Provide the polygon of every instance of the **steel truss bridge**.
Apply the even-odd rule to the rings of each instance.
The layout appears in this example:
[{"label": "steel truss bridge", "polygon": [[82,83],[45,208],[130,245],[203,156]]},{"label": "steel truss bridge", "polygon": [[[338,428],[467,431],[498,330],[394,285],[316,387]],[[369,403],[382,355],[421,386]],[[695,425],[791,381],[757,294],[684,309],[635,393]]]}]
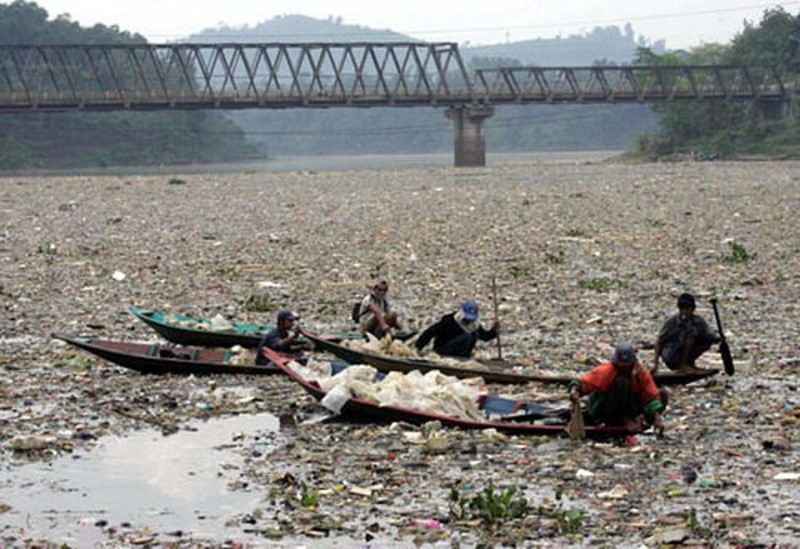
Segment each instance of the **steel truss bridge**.
[{"label": "steel truss bridge", "polygon": [[0,114],[22,112],[199,109],[378,107],[444,107],[455,128],[456,165],[481,165],[485,164],[482,124],[493,113],[493,106],[512,104],[567,104],[682,101],[750,101],[786,104],[793,92],[773,68],[756,66],[635,66],[547,67],[502,67],[468,72],[455,43],[334,43],[300,44],[265,43],[261,44],[170,44],[0,45]]}]

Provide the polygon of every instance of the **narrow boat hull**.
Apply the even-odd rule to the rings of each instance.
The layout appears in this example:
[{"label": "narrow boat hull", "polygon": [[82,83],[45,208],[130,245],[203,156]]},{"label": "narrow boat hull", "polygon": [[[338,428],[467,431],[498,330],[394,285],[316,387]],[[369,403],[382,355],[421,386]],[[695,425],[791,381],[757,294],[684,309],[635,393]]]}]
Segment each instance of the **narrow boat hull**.
[{"label": "narrow boat hull", "polygon": [[[445,374],[459,378],[482,377],[487,383],[512,384],[534,383],[567,385],[576,377],[571,375],[531,375],[515,372],[513,363],[494,361],[480,361],[484,367],[480,369],[457,366],[420,359],[412,360],[359,351],[342,345],[340,338],[315,334],[302,329],[303,336],[315,343],[315,350],[327,352],[351,364],[369,364],[381,372],[397,371],[406,373],[415,370],[425,373],[431,370],[438,370]],[[681,385],[704,379],[717,374],[720,370],[697,370],[689,372],[660,372],[654,377],[658,385]]]},{"label": "narrow boat hull", "polygon": [[[490,419],[478,421],[428,412],[423,410],[393,406],[384,406],[372,401],[352,397],[342,406],[341,415],[353,420],[385,423],[390,422],[403,422],[419,425],[432,421],[438,421],[444,426],[472,430],[494,429],[508,435],[531,436],[556,436],[565,435],[566,422],[562,421],[548,423],[522,422],[519,417],[509,416],[504,420]],[[288,376],[296,382],[310,395],[319,402],[327,395],[315,381],[307,380],[294,371],[289,364],[292,358],[270,350],[264,350],[269,359]],[[602,439],[623,437],[631,433],[624,427],[587,425],[585,429],[587,438]],[[536,418],[540,422],[543,416],[539,414]]]},{"label": "narrow boat hull", "polygon": [[[271,326],[243,323],[231,323],[234,329],[228,330],[215,329],[209,320],[196,318],[185,315],[166,314],[162,312],[132,307],[130,312],[144,322],[168,341],[181,345],[230,348],[237,345],[248,348],[256,348],[264,334],[273,328]],[[198,328],[182,324],[182,323],[204,327]]]},{"label": "narrow boat hull", "polygon": [[233,374],[246,375],[273,375],[282,371],[273,365],[256,365],[254,362],[240,365],[230,363],[231,352],[225,349],[217,349],[163,345],[159,344],[134,343],[78,337],[69,337],[53,333],[54,337],[119,366],[145,374],[169,374],[202,376],[207,375]]}]

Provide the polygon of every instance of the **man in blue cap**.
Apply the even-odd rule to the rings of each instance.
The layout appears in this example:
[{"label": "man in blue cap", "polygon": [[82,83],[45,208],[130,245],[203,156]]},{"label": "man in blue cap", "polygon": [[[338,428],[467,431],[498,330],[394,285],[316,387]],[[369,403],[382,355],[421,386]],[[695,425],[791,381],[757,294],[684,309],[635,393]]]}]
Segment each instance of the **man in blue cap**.
[{"label": "man in blue cap", "polygon": [[263,347],[267,347],[273,350],[287,354],[299,354],[305,350],[310,350],[310,344],[306,341],[297,341],[301,336],[294,329],[296,321],[299,320],[299,316],[288,310],[280,310],[277,315],[277,326],[265,334],[259,344],[256,359],[256,364],[265,364],[270,361],[260,352]]},{"label": "man in blue cap", "polygon": [[429,327],[420,335],[415,344],[418,351],[421,351],[432,339],[434,351],[438,354],[445,356],[462,357],[470,357],[478,340],[488,341],[498,337],[500,327],[496,319],[489,330],[482,328],[479,318],[478,304],[473,299],[462,302],[458,311],[444,315],[439,321]]}]

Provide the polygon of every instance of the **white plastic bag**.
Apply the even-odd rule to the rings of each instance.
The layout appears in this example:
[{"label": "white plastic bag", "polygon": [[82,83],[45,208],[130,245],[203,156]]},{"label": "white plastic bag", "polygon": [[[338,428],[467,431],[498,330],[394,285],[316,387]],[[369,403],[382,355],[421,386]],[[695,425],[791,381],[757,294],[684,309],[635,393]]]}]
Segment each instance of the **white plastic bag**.
[{"label": "white plastic bag", "polygon": [[330,390],[320,402],[322,406],[336,414],[340,414],[342,408],[351,397],[350,391],[345,384],[338,384]]}]

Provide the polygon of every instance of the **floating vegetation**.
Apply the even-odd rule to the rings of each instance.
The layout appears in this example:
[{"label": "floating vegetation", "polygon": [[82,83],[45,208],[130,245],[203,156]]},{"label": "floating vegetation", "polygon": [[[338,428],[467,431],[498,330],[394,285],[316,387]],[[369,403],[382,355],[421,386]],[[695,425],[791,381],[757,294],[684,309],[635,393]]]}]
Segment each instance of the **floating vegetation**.
[{"label": "floating vegetation", "polygon": [[747,262],[755,256],[749,253],[745,246],[734,241],[728,243],[729,248],[728,253],[722,256],[722,261],[726,263],[737,264],[742,264]]},{"label": "floating vegetation", "polygon": [[616,287],[625,287],[626,285],[625,281],[615,278],[605,278],[600,277],[596,278],[580,279],[577,284],[582,288],[600,291],[604,291]]},{"label": "floating vegetation", "polygon": [[491,481],[483,490],[472,496],[462,496],[457,489],[453,488],[450,494],[450,516],[456,520],[481,520],[487,527],[493,527],[499,522],[526,516],[529,510],[528,502],[525,498],[518,495],[517,487],[510,487],[496,491]]},{"label": "floating vegetation", "polygon": [[584,511],[577,509],[559,509],[553,515],[559,525],[559,529],[562,534],[569,535],[577,533],[583,523],[585,515]]},{"label": "floating vegetation", "polygon": [[568,237],[579,238],[584,238],[587,236],[587,232],[583,229],[579,228],[571,228],[567,231],[567,235]]},{"label": "floating vegetation", "polygon": [[266,313],[271,311],[275,308],[270,297],[265,294],[251,294],[245,301],[243,305],[244,310],[250,312]]}]

